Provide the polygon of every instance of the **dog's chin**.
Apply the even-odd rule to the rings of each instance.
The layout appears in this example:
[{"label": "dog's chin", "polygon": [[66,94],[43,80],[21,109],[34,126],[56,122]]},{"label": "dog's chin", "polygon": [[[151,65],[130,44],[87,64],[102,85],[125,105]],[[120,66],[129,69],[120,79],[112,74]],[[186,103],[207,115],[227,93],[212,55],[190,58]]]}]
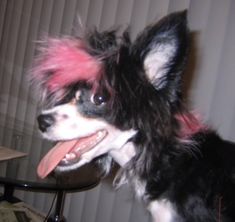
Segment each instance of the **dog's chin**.
[{"label": "dog's chin", "polygon": [[81,167],[86,164],[87,164],[87,161],[82,159],[83,158],[77,158],[72,161],[69,161],[65,160],[67,161],[62,160],[57,166],[54,170],[55,173],[68,172],[73,171],[71,170],[75,170]]}]

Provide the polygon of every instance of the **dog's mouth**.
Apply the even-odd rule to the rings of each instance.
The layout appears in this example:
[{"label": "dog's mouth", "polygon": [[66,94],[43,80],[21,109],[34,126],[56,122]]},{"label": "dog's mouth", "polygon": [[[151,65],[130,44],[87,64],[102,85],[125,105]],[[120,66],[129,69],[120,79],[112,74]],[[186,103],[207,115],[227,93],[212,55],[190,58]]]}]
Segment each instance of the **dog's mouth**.
[{"label": "dog's mouth", "polygon": [[82,154],[87,152],[94,148],[97,144],[98,144],[107,136],[108,132],[105,130],[100,130],[88,136],[77,139],[66,141],[58,142],[43,158],[40,162],[37,169],[37,173],[40,178],[44,178],[49,174],[58,166],[65,166],[72,165],[78,162]]}]

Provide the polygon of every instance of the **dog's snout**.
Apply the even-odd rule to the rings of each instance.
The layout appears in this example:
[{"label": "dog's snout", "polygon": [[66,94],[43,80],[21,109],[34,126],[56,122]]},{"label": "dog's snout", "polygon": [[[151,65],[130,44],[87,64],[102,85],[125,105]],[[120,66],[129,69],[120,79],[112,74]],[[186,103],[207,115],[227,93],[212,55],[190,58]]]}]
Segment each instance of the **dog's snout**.
[{"label": "dog's snout", "polygon": [[49,114],[43,114],[39,115],[37,119],[38,121],[39,129],[43,132],[45,132],[47,129],[48,128],[55,122],[53,115]]}]

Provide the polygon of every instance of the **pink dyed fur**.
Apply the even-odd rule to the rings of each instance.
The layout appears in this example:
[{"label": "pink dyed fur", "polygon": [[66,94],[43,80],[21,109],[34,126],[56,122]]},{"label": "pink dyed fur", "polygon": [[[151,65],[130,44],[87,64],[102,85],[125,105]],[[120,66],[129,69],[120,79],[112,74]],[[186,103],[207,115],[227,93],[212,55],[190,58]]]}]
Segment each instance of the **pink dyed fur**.
[{"label": "pink dyed fur", "polygon": [[183,114],[178,114],[175,116],[178,121],[179,121],[180,125],[180,130],[179,137],[182,139],[186,139],[192,135],[197,133],[198,132],[205,130],[207,127],[201,122],[199,117],[198,116],[191,113],[181,113]]},{"label": "pink dyed fur", "polygon": [[65,39],[49,39],[47,45],[40,48],[40,54],[36,62],[36,66],[33,72],[33,76],[34,80],[38,81],[45,86],[51,92],[55,91],[64,87],[82,80],[90,82],[94,82],[98,80],[102,71],[102,65],[100,61],[96,58],[88,53],[82,41],[78,39]]}]

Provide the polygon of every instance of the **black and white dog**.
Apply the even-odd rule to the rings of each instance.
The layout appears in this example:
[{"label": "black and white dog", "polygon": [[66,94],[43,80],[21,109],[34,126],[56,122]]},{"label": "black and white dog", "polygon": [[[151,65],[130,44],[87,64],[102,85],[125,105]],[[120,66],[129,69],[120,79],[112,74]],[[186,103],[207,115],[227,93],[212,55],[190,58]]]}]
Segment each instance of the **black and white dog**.
[{"label": "black and white dog", "polygon": [[153,222],[235,222],[235,145],[222,139],[211,129],[200,122],[198,118],[185,108],[182,101],[182,74],[187,59],[188,47],[188,34],[186,12],[178,12],[165,17],[156,24],[147,27],[137,36],[136,40],[132,42],[127,31],[119,38],[114,30],[103,32],[94,31],[86,34],[84,38],[75,37],[56,39],[49,39],[46,43],[42,43],[32,76],[34,81],[42,90],[41,94],[51,107],[44,109],[38,118],[39,127],[45,139],[58,142],[43,159],[38,167],[38,175],[43,178],[55,169],[59,171],[70,171],[94,160],[100,164],[106,174],[110,171],[113,161],[119,164],[121,169],[118,174],[115,181],[119,185],[126,183],[131,184],[137,196],[141,198],[146,204],[153,217]]}]

